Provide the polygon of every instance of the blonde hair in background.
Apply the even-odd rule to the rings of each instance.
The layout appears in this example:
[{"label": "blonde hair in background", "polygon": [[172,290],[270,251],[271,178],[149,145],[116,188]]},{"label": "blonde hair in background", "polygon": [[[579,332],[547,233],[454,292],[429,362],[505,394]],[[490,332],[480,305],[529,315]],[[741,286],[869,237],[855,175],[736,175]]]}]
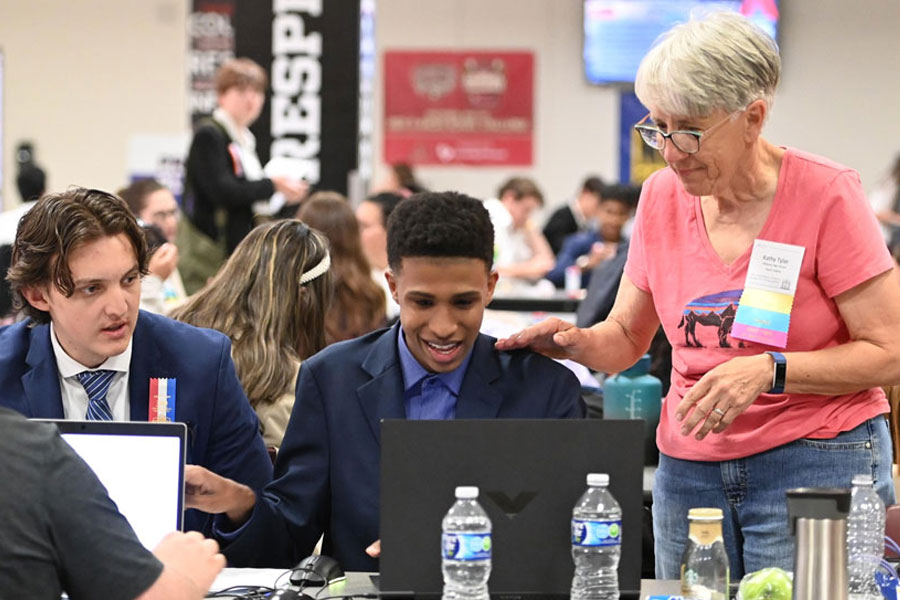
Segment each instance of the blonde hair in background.
[{"label": "blonde hair in background", "polygon": [[741,110],[757,99],[764,99],[771,110],[773,104],[775,91],[780,79],[781,63],[777,45],[771,37],[745,17],[733,12],[714,12],[674,27],[662,35],[641,62],[635,79],[635,93],[646,107],[653,106],[667,113],[692,117],[706,117],[719,108],[727,113]]},{"label": "blonde hair in background", "polygon": [[321,263],[329,253],[325,237],[294,218],[260,225],[250,232],[215,276],[172,315],[176,319],[196,326],[214,329],[226,334],[232,340],[232,354],[238,377],[252,406],[273,402],[292,389],[297,375],[297,363],[325,347],[325,315],[331,302],[333,282],[330,270],[304,284],[300,283],[301,276]]}]

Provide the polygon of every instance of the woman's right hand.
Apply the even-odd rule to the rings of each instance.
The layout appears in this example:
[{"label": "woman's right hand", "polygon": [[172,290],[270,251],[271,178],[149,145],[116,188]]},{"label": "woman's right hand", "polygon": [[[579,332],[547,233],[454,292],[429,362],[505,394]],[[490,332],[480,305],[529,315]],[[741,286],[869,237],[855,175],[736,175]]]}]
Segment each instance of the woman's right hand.
[{"label": "woman's right hand", "polygon": [[513,350],[527,347],[534,351],[554,359],[568,359],[573,357],[580,343],[584,341],[587,334],[586,330],[579,329],[570,323],[557,318],[549,318],[508,337],[498,340],[494,346],[499,350]]},{"label": "woman's right hand", "polygon": [[285,199],[285,203],[289,205],[302,203],[309,191],[309,183],[304,180],[297,180],[286,177],[278,177],[272,177],[271,180],[277,192],[282,193]]}]

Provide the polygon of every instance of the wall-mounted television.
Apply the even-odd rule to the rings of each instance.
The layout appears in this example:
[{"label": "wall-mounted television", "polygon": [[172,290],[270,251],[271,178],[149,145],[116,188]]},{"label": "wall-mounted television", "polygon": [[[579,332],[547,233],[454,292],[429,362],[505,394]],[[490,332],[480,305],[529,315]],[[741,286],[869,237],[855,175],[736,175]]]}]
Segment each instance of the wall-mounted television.
[{"label": "wall-mounted television", "polygon": [[726,10],[740,12],[755,22],[778,41],[779,9],[780,0],[584,0],[584,46],[583,50],[585,73],[589,82],[594,84],[633,83],[639,63],[658,36],[676,24],[690,20],[692,14]]}]

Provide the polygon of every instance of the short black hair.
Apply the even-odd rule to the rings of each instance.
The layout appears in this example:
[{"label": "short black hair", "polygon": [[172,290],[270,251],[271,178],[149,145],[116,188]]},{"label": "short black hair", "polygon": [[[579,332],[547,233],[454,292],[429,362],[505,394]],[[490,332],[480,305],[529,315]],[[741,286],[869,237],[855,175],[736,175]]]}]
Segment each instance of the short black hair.
[{"label": "short black hair", "polygon": [[601,197],[606,186],[601,178],[596,176],[589,176],[584,181],[582,185],[582,191],[588,193]]},{"label": "short black hair", "polygon": [[493,263],[494,230],[488,212],[481,201],[458,192],[424,192],[413,195],[399,203],[390,216],[387,229],[388,261],[392,270],[399,272],[403,257],[472,258],[483,260],[487,270],[491,270]]},{"label": "short black hair", "polygon": [[641,190],[641,185],[625,184],[612,184],[604,187],[601,197],[601,201],[617,201],[627,206],[632,209],[637,205]]},{"label": "short black hair", "polygon": [[379,206],[382,214],[382,225],[386,227],[389,219],[390,215],[396,207],[404,198],[398,194],[390,192],[383,192],[369,197],[367,201],[371,202]]}]

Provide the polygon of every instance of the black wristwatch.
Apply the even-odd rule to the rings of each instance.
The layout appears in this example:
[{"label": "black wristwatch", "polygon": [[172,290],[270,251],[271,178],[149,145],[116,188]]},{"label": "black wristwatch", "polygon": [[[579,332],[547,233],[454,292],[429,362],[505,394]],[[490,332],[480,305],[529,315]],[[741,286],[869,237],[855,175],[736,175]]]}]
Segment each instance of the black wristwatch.
[{"label": "black wristwatch", "polygon": [[767,354],[771,355],[774,360],[774,364],[773,379],[771,389],[767,392],[770,394],[783,394],[786,380],[786,358],[782,353],[773,351],[766,351]]}]

